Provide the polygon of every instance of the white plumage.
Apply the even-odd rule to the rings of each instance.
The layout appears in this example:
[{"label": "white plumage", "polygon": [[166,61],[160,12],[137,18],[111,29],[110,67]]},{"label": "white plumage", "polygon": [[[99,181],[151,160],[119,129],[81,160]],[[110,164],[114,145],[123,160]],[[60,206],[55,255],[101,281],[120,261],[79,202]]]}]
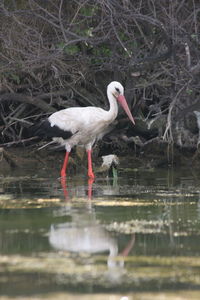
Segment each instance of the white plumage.
[{"label": "white plumage", "polygon": [[110,119],[106,111],[100,108],[92,107],[74,107],[59,111],[51,115],[48,120],[50,121],[51,127],[56,126],[64,131],[68,131],[73,134],[70,138],[66,140],[61,137],[55,137],[54,140],[57,141],[63,145],[65,145],[67,151],[70,151],[73,146],[78,145],[82,145],[86,147],[86,149],[90,149],[94,142],[99,139],[104,131],[112,121]]},{"label": "white plumage", "polygon": [[109,101],[110,107],[108,111],[101,108],[89,106],[90,107],[74,107],[61,110],[52,114],[44,123],[43,130],[39,129],[40,133],[42,132],[45,136],[53,138],[53,140],[65,146],[66,154],[61,173],[61,177],[66,176],[66,169],[68,161],[69,154],[72,148],[77,145],[81,145],[84,146],[88,154],[88,177],[94,178],[92,167],[91,151],[92,147],[96,140],[100,139],[105,133],[108,126],[114,121],[117,116],[118,112],[118,102],[122,105],[129,118],[134,124],[134,120],[130,111],[127,104],[126,100],[124,96],[124,88],[119,82],[113,81],[108,85],[107,90],[107,96]]}]

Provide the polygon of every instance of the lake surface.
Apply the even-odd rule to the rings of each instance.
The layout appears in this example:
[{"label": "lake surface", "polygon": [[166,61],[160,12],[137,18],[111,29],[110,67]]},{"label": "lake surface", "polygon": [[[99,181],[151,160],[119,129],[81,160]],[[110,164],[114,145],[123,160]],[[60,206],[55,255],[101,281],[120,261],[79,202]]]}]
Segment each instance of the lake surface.
[{"label": "lake surface", "polygon": [[16,171],[5,175],[0,175],[0,299],[103,299],[115,300],[146,299],[200,299],[200,175],[189,169],[185,170],[137,170],[125,169],[118,171],[118,177],[113,179],[100,176],[92,183],[87,181],[86,177],[82,174],[71,177],[62,182],[53,174],[49,174],[47,170],[34,174],[29,170]]}]

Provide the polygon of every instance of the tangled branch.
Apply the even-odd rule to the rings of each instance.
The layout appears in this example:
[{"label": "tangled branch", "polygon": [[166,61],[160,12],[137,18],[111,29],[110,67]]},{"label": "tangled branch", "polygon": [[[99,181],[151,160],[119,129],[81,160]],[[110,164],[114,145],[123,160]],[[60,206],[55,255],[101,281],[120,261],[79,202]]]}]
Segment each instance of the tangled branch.
[{"label": "tangled branch", "polygon": [[[159,120],[167,120],[167,124],[162,124],[165,139],[176,142],[175,128],[180,119],[185,120],[185,116],[195,117],[190,107],[195,107],[200,93],[198,81],[200,70],[199,24],[198,20],[200,8],[198,0],[190,2],[185,0],[166,3],[153,0],[119,1],[99,0],[95,1],[89,0],[74,1],[52,0],[42,1],[37,0],[21,1],[2,1],[0,14],[1,18],[0,41],[0,126],[1,130],[0,143],[10,143],[26,139],[26,127],[52,112],[65,107],[91,105],[106,106],[105,88],[110,81],[119,80],[124,84],[128,101],[138,120],[137,125],[131,135],[143,134],[143,138],[147,140],[159,134],[160,124],[156,129],[156,134],[149,124],[155,124]],[[182,125],[183,132],[188,125],[183,120]]]}]

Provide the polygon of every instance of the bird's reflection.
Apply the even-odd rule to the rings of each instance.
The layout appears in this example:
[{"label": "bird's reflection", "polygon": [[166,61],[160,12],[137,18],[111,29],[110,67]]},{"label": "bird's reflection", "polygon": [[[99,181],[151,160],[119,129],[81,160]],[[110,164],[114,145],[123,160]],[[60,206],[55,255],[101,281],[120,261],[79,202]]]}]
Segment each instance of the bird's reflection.
[{"label": "bird's reflection", "polygon": [[[104,194],[106,189],[108,196],[112,192],[116,193],[116,186],[118,189],[118,185],[113,185],[107,182],[107,186],[96,186],[94,192],[93,179],[89,179],[87,187],[81,186],[84,190],[84,194],[80,191],[80,187],[68,190],[66,178],[62,176],[61,181],[62,190],[67,203],[64,207],[57,209],[55,213],[57,217],[62,216],[70,216],[70,221],[51,225],[49,233],[49,242],[54,249],[61,251],[65,251],[78,254],[85,253],[91,255],[108,253],[106,257],[108,270],[109,278],[115,281],[119,281],[124,271],[124,257],[128,256],[135,243],[135,235],[131,236],[127,244],[121,252],[118,250],[120,249],[118,239],[99,222],[101,221],[96,218],[96,213],[92,201],[88,201],[84,202],[84,209],[81,205],[80,209],[74,207],[71,195],[74,192],[83,195],[87,194],[88,199],[92,200],[93,193],[97,193]],[[118,271],[115,273],[116,267]],[[103,188],[103,191],[99,190]]]},{"label": "bird's reflection", "polygon": [[95,197],[102,197],[118,196],[120,191],[120,187],[116,184],[115,180],[108,178],[101,179],[100,184],[97,180],[94,185],[94,180],[92,179],[88,179],[87,184],[82,183],[76,186],[76,184],[69,184],[65,177],[60,177],[60,182],[65,200],[68,202],[74,198],[74,196],[77,197],[86,197],[90,200]]},{"label": "bird's reflection", "polygon": [[[66,177],[61,177],[60,179],[61,185],[63,192],[65,200],[68,201],[70,200],[70,197],[67,187]],[[88,198],[90,201],[92,198],[92,191],[94,179],[89,178],[88,181],[88,188],[87,192]]]},{"label": "bird's reflection", "polygon": [[118,267],[123,268],[124,264],[124,256],[128,255],[134,245],[135,239],[135,235],[132,235],[128,243],[122,252],[120,254],[119,251],[118,240],[102,225],[99,222],[96,218],[95,210],[91,207],[81,211],[73,208],[73,209],[68,207],[68,210],[61,209],[56,213],[61,215],[66,214],[71,217],[71,221],[63,223],[56,224],[52,224],[50,228],[49,235],[49,241],[52,247],[57,250],[64,251],[68,251],[73,253],[77,253],[98,254],[108,252],[107,261],[107,265],[109,269],[113,269],[113,267]]}]

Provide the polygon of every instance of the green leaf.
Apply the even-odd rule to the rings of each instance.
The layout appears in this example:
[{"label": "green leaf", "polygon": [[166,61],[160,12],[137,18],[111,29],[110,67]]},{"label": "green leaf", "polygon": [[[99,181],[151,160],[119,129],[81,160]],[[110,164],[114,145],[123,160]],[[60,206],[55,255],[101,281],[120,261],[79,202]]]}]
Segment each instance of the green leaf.
[{"label": "green leaf", "polygon": [[66,48],[65,47],[65,42],[61,42],[57,44],[57,48],[62,49]]},{"label": "green leaf", "polygon": [[188,89],[186,90],[187,94],[191,95],[193,92],[193,90],[192,89]]},{"label": "green leaf", "polygon": [[98,8],[96,7],[98,6],[95,6],[91,7],[82,7],[80,10],[80,12],[83,16],[88,17],[89,17],[93,16],[96,12]]},{"label": "green leaf", "polygon": [[76,45],[70,45],[65,47],[64,48],[64,52],[69,55],[74,55],[78,53],[80,51],[78,46]]},{"label": "green leaf", "polygon": [[18,84],[20,84],[20,77],[16,74],[12,74],[14,73],[10,74],[11,79],[17,83]]}]

